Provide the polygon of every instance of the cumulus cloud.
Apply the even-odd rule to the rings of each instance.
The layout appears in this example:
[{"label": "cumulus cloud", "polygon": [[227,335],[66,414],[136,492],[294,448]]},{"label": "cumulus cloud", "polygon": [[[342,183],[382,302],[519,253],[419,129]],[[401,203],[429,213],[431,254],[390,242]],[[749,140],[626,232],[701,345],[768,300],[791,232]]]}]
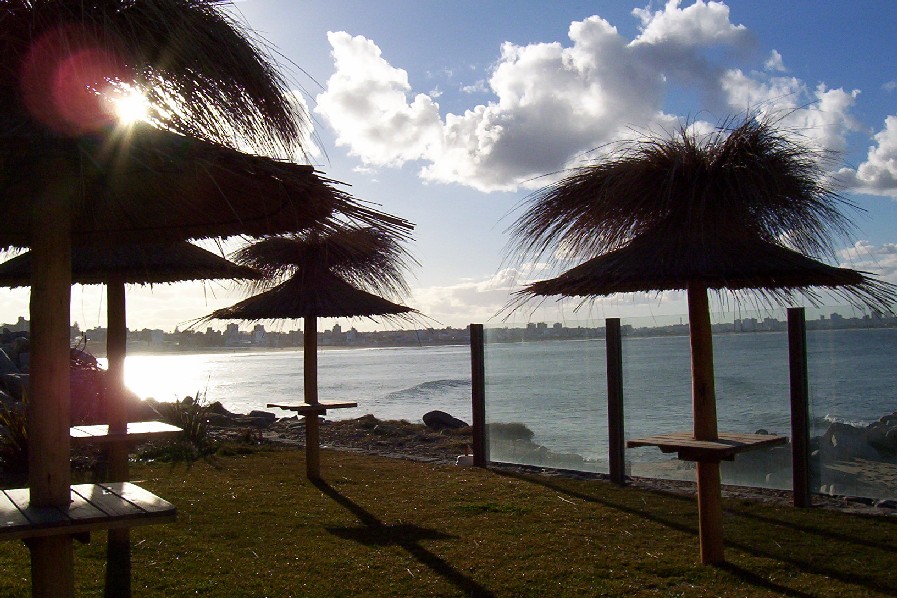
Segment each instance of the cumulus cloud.
[{"label": "cumulus cloud", "polygon": [[764,64],[764,68],[769,71],[775,71],[782,72],[786,70],[782,55],[776,50],[772,50],[769,56]]},{"label": "cumulus cloud", "polygon": [[873,137],[874,144],[869,148],[866,160],[854,171],[845,169],[841,171],[840,175],[845,184],[856,191],[873,195],[889,196],[897,200],[897,115],[891,115],[886,118],[884,128]]},{"label": "cumulus cloud", "polygon": [[857,128],[849,113],[858,92],[808,86],[797,78],[780,76],[785,62],[776,50],[765,60],[758,58],[753,72],[731,67],[752,59],[755,41],[745,26],[731,22],[728,6],[721,3],[699,1],[683,9],[678,0],[670,0],[660,10],[638,9],[632,12],[641,25],[635,39],[625,39],[613,25],[597,15],[570,24],[567,43],[502,44],[499,57],[485,78],[460,90],[467,94],[488,92],[492,98],[460,112],[442,113],[436,97],[414,91],[407,72],[390,64],[373,40],[343,32],[328,33],[336,70],[317,99],[317,111],[336,133],[337,143],[367,166],[397,167],[412,162],[426,181],[464,184],[485,191],[508,190],[545,184],[537,176],[567,168],[586,151],[632,135],[634,131],[675,129],[684,118],[664,112],[670,90],[688,88],[700,94],[700,109],[742,112],[762,104],[768,109],[789,110],[789,125],[808,128],[814,139],[827,149],[843,149],[846,135]]}]

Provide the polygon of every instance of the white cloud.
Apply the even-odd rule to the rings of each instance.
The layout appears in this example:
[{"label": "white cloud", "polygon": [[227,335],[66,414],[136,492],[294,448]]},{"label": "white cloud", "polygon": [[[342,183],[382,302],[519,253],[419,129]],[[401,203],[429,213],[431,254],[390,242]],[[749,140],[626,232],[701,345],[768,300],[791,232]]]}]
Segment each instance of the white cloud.
[{"label": "white cloud", "polygon": [[875,195],[889,196],[897,200],[897,115],[891,115],[886,118],[884,128],[873,137],[875,144],[869,148],[866,160],[854,171],[845,169],[839,173],[843,181],[855,191]]},{"label": "white cloud", "polygon": [[764,64],[764,68],[768,71],[773,71],[782,72],[786,71],[782,56],[777,50],[772,50],[769,56]]},{"label": "white cloud", "polygon": [[897,243],[888,243],[878,246],[872,244],[864,240],[859,240],[851,247],[844,249],[840,252],[840,257],[843,261],[842,266],[872,273],[889,282],[897,283]]},{"label": "white cloud", "polygon": [[676,129],[682,119],[664,112],[666,95],[672,88],[688,88],[700,94],[699,110],[706,108],[740,112],[762,105],[765,109],[788,112],[787,125],[807,129],[807,134],[826,149],[843,150],[847,133],[858,129],[849,113],[859,92],[821,86],[810,88],[800,79],[775,75],[785,67],[781,55],[774,50],[755,73],[729,68],[733,61],[749,58],[754,41],[746,27],[731,22],[728,7],[718,2],[699,1],[684,9],[674,0],[659,10],[638,9],[632,13],[640,20],[640,31],[634,40],[625,39],[612,24],[596,15],[569,25],[569,43],[504,44],[488,79],[460,89],[463,93],[491,93],[492,99],[457,113],[441,114],[439,104],[428,95],[414,92],[406,71],[389,64],[374,41],[342,32],[328,33],[336,70],[317,99],[317,111],[336,133],[337,143],[367,166],[400,166],[410,162],[419,167],[420,177],[430,181],[468,185],[483,191],[508,190],[545,184],[535,177],[566,168],[585,151],[633,135],[633,130]]},{"label": "white cloud", "polygon": [[897,89],[897,81],[893,80],[883,83],[882,88],[883,90],[890,93]]},{"label": "white cloud", "polygon": [[631,12],[641,21],[641,33],[636,41],[642,43],[654,44],[673,43],[685,46],[713,43],[740,43],[747,32],[745,26],[732,24],[729,19],[729,7],[720,2],[706,2],[699,0],[692,5],[684,9],[679,8],[681,0],[669,0],[663,10],[653,11],[649,8],[635,9]]},{"label": "white cloud", "polygon": [[420,159],[430,154],[440,143],[440,119],[438,105],[426,94],[417,94],[409,103],[407,95],[411,90],[405,70],[394,68],[383,59],[379,48],[372,42],[360,36],[352,37],[344,32],[328,32],[328,38],[333,49],[336,71],[327,83],[327,91],[317,97],[317,112],[334,125],[337,134],[336,145],[349,147],[351,155],[358,156],[365,164],[382,165],[400,165],[406,161]]}]

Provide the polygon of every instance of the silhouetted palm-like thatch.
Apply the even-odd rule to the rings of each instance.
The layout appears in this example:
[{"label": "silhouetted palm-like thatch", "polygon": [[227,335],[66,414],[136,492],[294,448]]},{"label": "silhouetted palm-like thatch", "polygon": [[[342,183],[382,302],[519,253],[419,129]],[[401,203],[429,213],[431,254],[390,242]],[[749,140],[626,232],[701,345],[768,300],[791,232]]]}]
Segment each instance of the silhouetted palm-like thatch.
[{"label": "silhouetted palm-like thatch", "polygon": [[354,287],[336,275],[320,271],[309,281],[300,273],[272,288],[244,300],[230,307],[217,310],[206,319],[239,319],[253,321],[276,319],[293,319],[323,317],[377,317],[389,320],[411,320],[416,312],[412,308],[398,304]]},{"label": "silhouetted palm-like thatch", "polygon": [[[39,64],[53,53],[82,58],[76,65],[84,78],[97,73],[95,80],[85,79],[90,91],[100,91],[109,84],[104,78],[117,77],[121,83],[139,87],[155,108],[151,117],[164,127],[192,137],[210,140],[235,147],[236,139],[260,152],[292,158],[297,152],[307,118],[304,112],[292,98],[287,82],[266,57],[260,39],[221,9],[231,2],[216,0],[8,0],[0,6],[0,106],[4,108],[2,134],[9,134],[9,127],[34,117],[21,99],[44,106],[54,91],[51,87],[35,88],[35,79],[24,75],[23,64]],[[113,73],[93,66],[113,65]]]},{"label": "silhouetted palm-like thatch", "polygon": [[395,236],[377,228],[347,226],[331,230],[313,229],[287,236],[267,238],[246,246],[234,254],[234,260],[261,273],[264,278],[251,284],[255,289],[265,291],[233,306],[215,312],[206,319],[242,319],[246,320],[375,316],[411,318],[416,311],[372,294],[382,294],[398,299],[410,291],[403,273],[414,260]]},{"label": "silhouetted palm-like thatch", "polygon": [[[111,280],[125,284],[153,284],[197,280],[227,279],[234,280],[255,280],[260,278],[261,274],[246,266],[241,266],[211,252],[186,242],[155,244],[144,243],[139,245],[112,247],[79,247],[74,250],[72,260],[72,282],[82,284],[106,284]],[[0,264],[0,286],[13,287],[31,286],[31,253],[23,253]]]},{"label": "silhouetted palm-like thatch", "polygon": [[552,280],[535,283],[522,291],[519,298],[550,294],[597,296],[619,292],[683,289],[690,283],[699,283],[710,289],[756,289],[760,297],[774,302],[800,294],[815,302],[818,297],[811,287],[826,287],[849,302],[879,310],[890,309],[895,297],[893,288],[856,271],[832,267],[800,254],[833,257],[832,238],[847,237],[851,225],[839,207],[851,205],[828,186],[818,156],[776,130],[771,123],[749,118],[727,133],[722,130],[702,138],[683,130],[671,138],[654,138],[629,144],[619,154],[595,165],[576,169],[569,177],[533,195],[526,213],[511,227],[520,258],[541,256],[553,250],[589,261]]},{"label": "silhouetted palm-like thatch", "polygon": [[352,285],[376,293],[398,298],[410,293],[404,274],[409,265],[417,263],[400,242],[396,235],[381,228],[346,226],[330,230],[315,228],[291,235],[267,238],[246,246],[234,254],[234,260],[260,272],[265,278],[255,286],[266,288],[292,277],[315,277],[319,272],[333,275]]},{"label": "silhouetted palm-like thatch", "polygon": [[74,244],[132,243],[137,239],[178,241],[183,239],[242,234],[259,235],[296,231],[314,225],[326,228],[338,214],[353,221],[377,225],[398,235],[410,230],[411,224],[359,202],[311,167],[241,153],[221,145],[189,138],[143,125],[124,133],[108,132],[99,136],[38,138],[15,135],[0,136],[0,248],[29,246],[34,202],[41,200],[48,187],[64,193],[70,202]]}]

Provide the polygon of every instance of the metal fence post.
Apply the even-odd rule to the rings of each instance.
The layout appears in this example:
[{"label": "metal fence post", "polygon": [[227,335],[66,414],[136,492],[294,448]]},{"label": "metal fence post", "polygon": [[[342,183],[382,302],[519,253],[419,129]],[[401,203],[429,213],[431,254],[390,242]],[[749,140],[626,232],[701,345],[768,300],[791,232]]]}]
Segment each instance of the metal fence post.
[{"label": "metal fence post", "polygon": [[795,507],[811,507],[809,460],[809,397],[807,363],[805,313],[804,308],[787,308],[789,356],[792,448],[793,470],[793,503]]},{"label": "metal fence post", "polygon": [[607,363],[608,417],[609,463],[609,474],[612,482],[621,485],[625,483],[624,411],[623,394],[622,353],[621,326],[619,318],[607,318],[606,323],[606,355]]},{"label": "metal fence post", "polygon": [[473,461],[474,467],[486,467],[488,460],[488,449],[485,436],[486,427],[485,406],[485,370],[484,347],[484,328],[482,324],[470,324],[471,370],[472,396],[472,420]]}]

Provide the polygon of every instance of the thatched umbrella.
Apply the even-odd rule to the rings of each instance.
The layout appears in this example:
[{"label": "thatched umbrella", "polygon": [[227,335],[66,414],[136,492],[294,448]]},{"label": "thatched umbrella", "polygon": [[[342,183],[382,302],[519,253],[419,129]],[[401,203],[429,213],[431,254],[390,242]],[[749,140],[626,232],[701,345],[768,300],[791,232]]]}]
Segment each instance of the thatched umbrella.
[{"label": "thatched umbrella", "polygon": [[[244,155],[224,146],[244,147],[290,159],[297,152],[304,120],[281,75],[268,63],[250,34],[219,10],[217,0],[12,0],[0,6],[0,248],[31,247],[33,254],[31,309],[32,354],[29,423],[29,487],[32,506],[66,508],[70,500],[68,385],[71,252],[72,244],[179,240],[240,234],[273,234],[297,230],[328,218],[335,209],[366,222],[404,228],[406,224],[361,206],[314,174],[312,169]],[[33,594],[66,597],[74,594],[72,537],[61,535],[31,540]],[[150,119],[167,133],[139,127],[129,132],[116,131],[105,99],[130,87],[140,88],[154,107]]]},{"label": "thatched umbrella", "polygon": [[[348,228],[324,233],[314,230],[298,235],[265,239],[242,249],[235,255],[235,261],[260,271],[274,287],[228,308],[219,309],[203,319],[237,319],[254,321],[273,319],[304,319],[303,369],[304,373],[304,403],[318,405],[317,376],[317,317],[377,317],[389,319],[412,319],[417,312],[411,308],[393,302],[356,287],[360,286],[389,295],[400,295],[409,292],[402,271],[413,260],[393,236],[373,228]],[[307,474],[310,479],[319,479],[317,412],[306,417]]]},{"label": "thatched umbrella", "polygon": [[[72,281],[81,284],[107,284],[107,361],[105,406],[109,434],[126,434],[128,421],[124,368],[127,338],[125,284],[154,284],[196,280],[227,279],[256,280],[260,275],[250,268],[232,263],[222,257],[186,242],[115,247],[79,247],[74,250],[72,260]],[[127,528],[108,531],[107,564],[107,593],[118,595],[130,594],[130,534]],[[31,285],[31,253],[24,253],[0,264],[0,286],[19,287]],[[125,441],[107,444],[107,482],[125,482],[129,480],[128,445]]]},{"label": "thatched umbrella", "polygon": [[[827,288],[854,303],[888,311],[896,298],[893,287],[854,270],[833,267],[801,254],[832,255],[831,235],[847,235],[849,223],[838,207],[845,202],[827,186],[819,157],[779,132],[769,122],[749,118],[731,129],[700,138],[684,129],[674,136],[626,144],[621,152],[594,166],[577,169],[572,175],[534,195],[528,211],[514,223],[513,232],[524,255],[539,255],[562,246],[569,255],[593,258],[554,279],[531,284],[519,293],[517,306],[537,296],[554,295],[594,297],[620,292],[683,289],[687,291],[691,344],[694,429],[695,440],[717,440],[717,427],[708,290],[755,290],[755,301],[776,301],[800,294],[816,301],[815,287]],[[697,462],[702,563],[723,561],[719,469],[718,462]]]}]

